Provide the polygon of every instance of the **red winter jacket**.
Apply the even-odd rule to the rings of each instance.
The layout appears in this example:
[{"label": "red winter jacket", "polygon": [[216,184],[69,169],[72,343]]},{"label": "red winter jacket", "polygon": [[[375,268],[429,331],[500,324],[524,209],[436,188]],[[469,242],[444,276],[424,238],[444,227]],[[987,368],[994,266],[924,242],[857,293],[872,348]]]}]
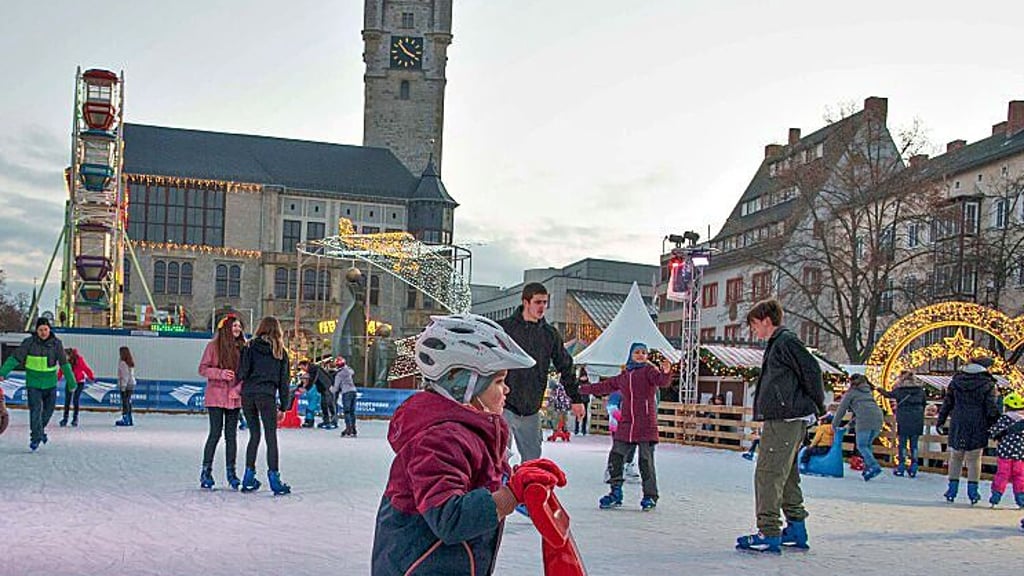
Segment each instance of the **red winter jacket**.
[{"label": "red winter jacket", "polygon": [[[76,362],[72,365],[72,369],[76,381],[81,385],[88,381],[95,381],[95,376],[92,369],[81,355],[78,355]],[[63,378],[63,368],[58,369],[58,380]]]},{"label": "red winter jacket", "polygon": [[490,493],[502,486],[503,476],[511,475],[506,456],[510,433],[503,416],[478,411],[426,390],[413,395],[399,407],[391,421],[388,439],[396,453],[377,517],[371,571],[372,576],[397,576],[405,574],[483,575],[492,573],[503,524]]},{"label": "red winter jacket", "polygon": [[621,412],[617,429],[613,434],[613,439],[632,443],[645,442],[658,442],[657,412],[656,403],[656,388],[669,386],[671,382],[671,374],[666,374],[654,366],[648,365],[629,371],[623,371],[618,375],[595,384],[580,385],[579,394],[607,395],[617,390],[622,393]]}]

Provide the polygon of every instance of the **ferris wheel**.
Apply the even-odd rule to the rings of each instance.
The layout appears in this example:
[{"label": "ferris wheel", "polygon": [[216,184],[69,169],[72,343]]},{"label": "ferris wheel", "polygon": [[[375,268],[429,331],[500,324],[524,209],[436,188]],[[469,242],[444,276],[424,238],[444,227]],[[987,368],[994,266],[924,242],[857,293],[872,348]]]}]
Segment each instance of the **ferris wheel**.
[{"label": "ferris wheel", "polygon": [[123,77],[107,70],[91,69],[84,72],[79,68],[76,74],[75,103],[72,130],[71,165],[66,175],[69,197],[64,230],[65,242],[61,310],[64,325],[77,327],[116,327],[121,325],[123,308],[124,232],[127,204],[121,178],[123,163]]}]

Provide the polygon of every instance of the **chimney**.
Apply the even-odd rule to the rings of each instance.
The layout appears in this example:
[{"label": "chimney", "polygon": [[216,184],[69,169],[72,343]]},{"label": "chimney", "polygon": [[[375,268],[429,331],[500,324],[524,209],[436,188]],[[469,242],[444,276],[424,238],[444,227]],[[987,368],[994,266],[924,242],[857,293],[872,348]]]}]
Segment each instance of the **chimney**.
[{"label": "chimney", "polygon": [[875,97],[867,97],[864,102],[864,109],[867,115],[878,120],[884,124],[887,119],[887,98]]},{"label": "chimney", "polygon": [[788,138],[788,144],[793,145],[799,142],[801,134],[801,128],[790,128]]},{"label": "chimney", "polygon": [[922,166],[929,160],[929,155],[925,154],[918,154],[910,157],[909,161],[911,168],[917,168]]},{"label": "chimney", "polygon": [[1007,122],[1003,121],[992,126],[992,134],[993,136],[1001,134],[1005,134],[1007,130]]},{"label": "chimney", "polygon": [[966,141],[962,139],[958,139],[947,143],[946,154],[962,148],[966,145]]},{"label": "chimney", "polygon": [[1024,129],[1024,101],[1020,100],[1009,101],[1009,106],[1006,133],[1007,137],[1013,137]]},{"label": "chimney", "polygon": [[772,157],[780,154],[783,147],[777,144],[769,144],[765,146],[765,159],[768,159]]}]

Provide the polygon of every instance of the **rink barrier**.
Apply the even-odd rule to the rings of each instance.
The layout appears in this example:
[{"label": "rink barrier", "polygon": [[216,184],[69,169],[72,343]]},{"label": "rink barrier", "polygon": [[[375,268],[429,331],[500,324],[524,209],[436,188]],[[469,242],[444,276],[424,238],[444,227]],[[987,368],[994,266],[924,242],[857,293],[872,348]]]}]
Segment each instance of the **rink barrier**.
[{"label": "rink barrier", "polygon": [[[673,402],[659,402],[658,409],[659,439],[663,442],[737,451],[746,450],[761,428],[761,423],[752,420],[752,409],[748,407],[699,404],[684,404]],[[947,474],[949,455],[947,451],[948,437],[935,432],[935,418],[925,417],[925,430],[929,432],[919,438],[919,470],[943,474]],[[890,467],[895,465],[897,452],[894,416],[888,415],[885,420],[886,424],[881,435],[875,442],[873,453],[882,465]],[[594,399],[591,404],[590,419],[590,432],[598,434],[608,434],[608,417],[602,399]],[[982,458],[982,478],[990,479],[996,470],[995,442],[991,441]],[[843,440],[843,451],[847,456],[853,452],[855,446],[853,434],[847,434]]]},{"label": "rink barrier", "polygon": [[[133,410],[148,411],[196,413],[204,411],[204,404],[206,381],[179,381],[138,379],[132,398]],[[386,418],[391,416],[401,403],[413,394],[415,390],[372,388],[357,388],[356,416],[368,418]],[[121,397],[116,380],[103,379],[85,384],[80,399],[80,408],[88,410],[105,410],[120,411]],[[7,403],[12,406],[23,406],[27,404],[27,393],[23,376],[13,374],[0,383]],[[62,379],[57,386],[57,407],[64,406],[65,387]],[[305,398],[300,398],[300,414],[305,408]]]}]

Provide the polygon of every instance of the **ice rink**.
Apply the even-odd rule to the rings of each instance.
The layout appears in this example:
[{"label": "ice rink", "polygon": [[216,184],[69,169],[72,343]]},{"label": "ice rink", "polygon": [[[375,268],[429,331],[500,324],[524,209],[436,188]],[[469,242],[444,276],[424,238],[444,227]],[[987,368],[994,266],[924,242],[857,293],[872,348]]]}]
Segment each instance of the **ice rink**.
[{"label": "ice rink", "polygon": [[[386,421],[359,422],[359,439],[342,439],[336,431],[309,429],[280,431],[282,477],[294,488],[290,496],[275,497],[266,490],[262,448],[258,468],[264,488],[250,495],[225,489],[222,443],[214,467],[217,488],[212,494],[197,487],[207,423],[205,416],[137,414],[135,428],[115,428],[113,413],[83,413],[80,428],[57,428],[58,413],[48,429],[49,443],[33,454],[28,449],[27,410],[12,410],[12,426],[0,439],[0,574],[24,576],[202,575],[211,576],[368,574],[375,515],[393,454],[385,441]],[[983,502],[972,510],[963,493],[956,505],[943,502],[944,477],[924,474],[913,480],[884,474],[869,484],[850,474],[844,479],[805,478],[803,485],[808,504],[812,551],[771,557],[734,551],[735,538],[753,527],[752,465],[736,453],[661,444],[656,457],[661,497],[657,510],[645,514],[639,511],[639,485],[627,483],[625,507],[612,511],[598,511],[596,501],[607,490],[602,480],[609,438],[589,435],[566,444],[545,443],[545,454],[565,468],[570,482],[558,495],[572,515],[572,527],[590,575],[663,574],[801,574],[823,576],[881,574],[966,574],[993,575],[1019,573],[1024,537],[1018,526],[1022,513],[1006,504],[993,511],[987,506],[988,482],[983,483]],[[505,575],[542,575],[539,538],[528,519],[514,514],[507,523],[495,573]],[[248,432],[240,432],[239,474]]]}]

